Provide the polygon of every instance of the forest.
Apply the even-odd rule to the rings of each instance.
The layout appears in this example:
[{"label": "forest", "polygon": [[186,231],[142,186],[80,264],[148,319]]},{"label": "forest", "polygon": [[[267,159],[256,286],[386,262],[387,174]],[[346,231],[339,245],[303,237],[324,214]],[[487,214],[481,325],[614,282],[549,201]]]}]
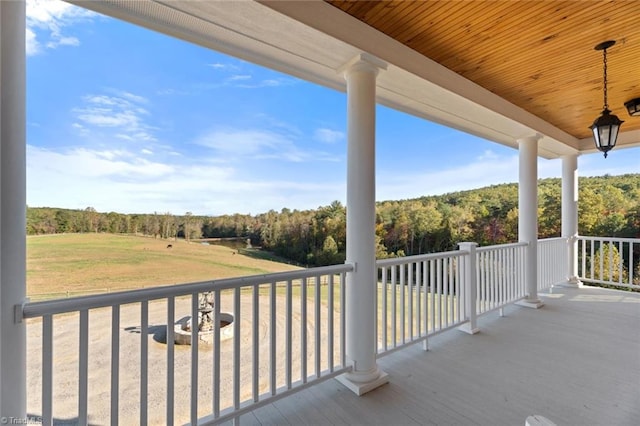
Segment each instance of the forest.
[{"label": "forest", "polygon": [[[183,238],[187,240],[218,237],[239,237],[250,240],[252,246],[259,247],[304,266],[316,266],[340,263],[345,260],[346,230],[346,207],[337,200],[328,205],[303,211],[284,208],[278,212],[274,210],[255,215],[243,214],[212,216],[198,216],[187,212],[178,216],[170,212],[147,214],[123,214],[115,212],[98,212],[90,206],[82,211],[50,207],[27,208],[27,231],[29,235],[43,234],[100,232],[144,235],[159,238]],[[378,258],[392,257],[453,250],[460,241],[474,241],[483,246],[517,241],[518,225],[518,184],[510,183],[434,196],[427,196],[414,199],[378,202],[376,210],[376,252]],[[584,177],[579,178],[579,235],[640,238],[640,173],[616,176]],[[561,232],[561,179],[540,179],[538,187],[539,238],[558,237]]]}]

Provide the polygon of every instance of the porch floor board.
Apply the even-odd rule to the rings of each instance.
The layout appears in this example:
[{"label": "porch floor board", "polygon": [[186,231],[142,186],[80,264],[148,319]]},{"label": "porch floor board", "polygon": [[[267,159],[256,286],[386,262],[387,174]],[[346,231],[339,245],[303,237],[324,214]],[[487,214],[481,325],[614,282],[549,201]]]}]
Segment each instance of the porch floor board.
[{"label": "porch floor board", "polygon": [[454,330],[432,338],[427,353],[418,344],[381,358],[378,365],[391,376],[391,382],[359,398],[335,380],[322,383],[240,417],[240,424],[307,424],[348,425],[361,424],[413,425],[524,425],[527,417],[534,414],[542,415],[559,425],[640,425],[640,294],[587,287],[581,289],[554,289],[553,293],[540,295],[546,305],[538,310],[515,306],[505,308],[505,318],[494,312],[479,319],[480,334],[470,335]]}]

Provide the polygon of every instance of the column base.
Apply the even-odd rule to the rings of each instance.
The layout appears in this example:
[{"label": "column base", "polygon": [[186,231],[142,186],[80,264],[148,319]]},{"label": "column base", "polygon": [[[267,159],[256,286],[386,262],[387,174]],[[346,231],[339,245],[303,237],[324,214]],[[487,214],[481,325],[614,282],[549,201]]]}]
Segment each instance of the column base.
[{"label": "column base", "polygon": [[547,418],[543,416],[539,415],[531,415],[533,416],[528,416],[525,421],[525,426],[556,426],[556,424],[551,421]]},{"label": "column base", "polygon": [[572,278],[565,282],[554,285],[555,287],[570,288],[582,288],[583,284],[580,280],[576,278]]},{"label": "column base", "polygon": [[481,330],[476,326],[477,327],[472,327],[470,323],[466,323],[459,326],[458,329],[459,330],[466,333],[471,335],[476,334]]},{"label": "column base", "polygon": [[378,369],[378,377],[371,380],[365,382],[361,382],[355,381],[350,378],[350,373],[346,373],[334,378],[354,393],[359,396],[369,392],[389,382],[389,375],[383,371]]},{"label": "column base", "polygon": [[516,305],[529,308],[538,309],[544,306],[544,303],[539,299],[524,299],[515,303]]}]

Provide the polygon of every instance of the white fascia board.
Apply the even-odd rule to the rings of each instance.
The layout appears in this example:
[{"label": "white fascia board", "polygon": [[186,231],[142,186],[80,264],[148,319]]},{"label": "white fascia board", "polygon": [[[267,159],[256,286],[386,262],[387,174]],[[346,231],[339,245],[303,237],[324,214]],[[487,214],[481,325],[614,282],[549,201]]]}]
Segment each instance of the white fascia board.
[{"label": "white fascia board", "polygon": [[[629,148],[636,148],[640,147],[640,130],[632,130],[634,131],[619,132],[617,140],[614,150],[617,150]],[[589,136],[589,138],[582,139],[579,141],[580,151],[582,153],[593,153],[597,152],[593,138]]]}]

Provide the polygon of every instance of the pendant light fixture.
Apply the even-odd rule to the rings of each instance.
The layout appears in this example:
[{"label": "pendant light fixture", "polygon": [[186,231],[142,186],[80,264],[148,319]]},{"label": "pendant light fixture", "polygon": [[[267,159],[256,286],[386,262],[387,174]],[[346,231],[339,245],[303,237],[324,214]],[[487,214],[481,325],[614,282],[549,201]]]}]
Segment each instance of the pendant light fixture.
[{"label": "pendant light fixture", "polygon": [[629,101],[624,104],[627,109],[630,116],[640,116],[640,98],[636,98]]},{"label": "pendant light fixture", "polygon": [[603,50],[603,56],[604,74],[603,82],[604,104],[602,113],[594,122],[590,127],[593,133],[596,148],[604,153],[604,157],[606,158],[610,150],[615,147],[616,141],[620,126],[624,122],[615,115],[609,114],[612,112],[608,109],[607,94],[607,49],[614,45],[616,42],[612,40],[601,43],[595,46],[595,50]]}]

